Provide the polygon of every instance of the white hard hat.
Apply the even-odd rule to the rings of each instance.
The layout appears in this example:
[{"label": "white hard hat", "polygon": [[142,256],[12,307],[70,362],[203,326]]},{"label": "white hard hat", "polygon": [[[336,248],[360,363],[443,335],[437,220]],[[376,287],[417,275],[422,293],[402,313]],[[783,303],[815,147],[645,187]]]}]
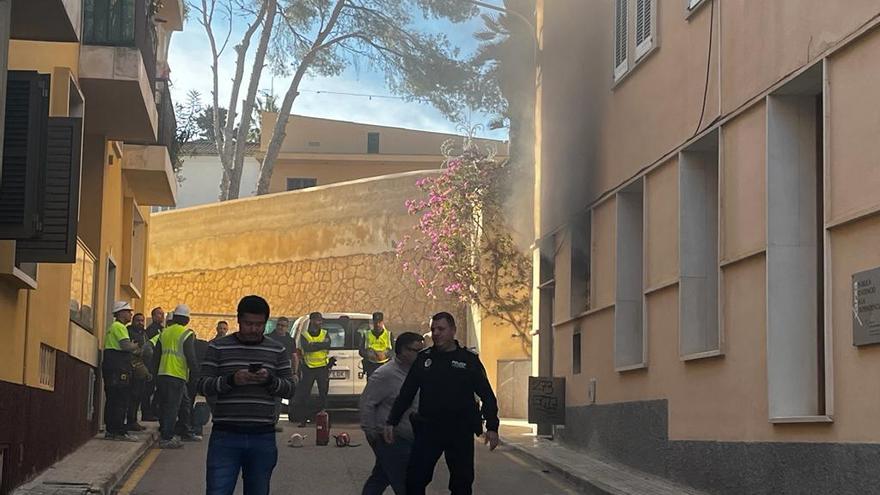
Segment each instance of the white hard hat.
[{"label": "white hard hat", "polygon": [[112,312],[114,315],[119,312],[128,310],[129,311],[133,311],[133,310],[129,303],[125,301],[118,301],[114,303]]},{"label": "white hard hat", "polygon": [[180,304],[174,309],[173,314],[176,316],[190,317],[190,308],[185,304]]},{"label": "white hard hat", "polygon": [[303,447],[304,436],[298,433],[293,433],[289,439],[288,443],[291,447],[298,448]]}]

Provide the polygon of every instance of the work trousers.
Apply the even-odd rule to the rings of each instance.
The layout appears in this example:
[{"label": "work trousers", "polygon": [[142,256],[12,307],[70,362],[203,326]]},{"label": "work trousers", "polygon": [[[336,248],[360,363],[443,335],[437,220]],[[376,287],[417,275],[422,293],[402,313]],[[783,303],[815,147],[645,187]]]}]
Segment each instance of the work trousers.
[{"label": "work trousers", "polygon": [[112,435],[122,435],[126,433],[125,421],[130,400],[131,390],[131,381],[132,375],[131,370],[119,369],[112,369],[102,368],[102,374],[106,398],[104,408],[104,416],[106,432]]},{"label": "work trousers", "polygon": [[435,423],[414,423],[415,438],[407,469],[406,486],[406,495],[425,495],[427,486],[431,483],[435,466],[441,455],[445,455],[445,459],[450,474],[448,487],[452,495],[471,495],[474,478],[474,432],[464,426],[445,426]]},{"label": "work trousers", "polygon": [[[295,391],[294,404],[294,409],[295,420],[300,421],[313,418],[317,412],[326,409],[328,392],[329,392],[329,367],[310,368],[306,366],[301,366],[302,378]],[[317,382],[318,391],[318,403],[315,409],[310,407],[309,400],[313,386]]]},{"label": "work trousers", "polygon": [[157,412],[153,404],[153,398],[156,386],[155,383],[155,374],[153,379],[144,383],[144,386],[140,397],[141,403],[141,414],[142,418],[156,418]]},{"label": "work trousers", "polygon": [[187,385],[186,381],[178,378],[165,375],[161,375],[156,378],[157,382],[157,393],[159,397],[160,412],[159,416],[160,428],[160,436],[162,440],[171,440],[175,434],[189,434],[189,415]]},{"label": "work trousers", "polygon": [[366,376],[368,378],[380,367],[385,363],[377,363],[370,361],[366,359],[362,359],[363,368]]},{"label": "work trousers", "polygon": [[392,487],[395,495],[406,495],[406,476],[407,466],[413,444],[411,440],[397,437],[393,444],[386,444],[383,439],[379,438],[370,441],[370,445],[374,453],[376,460],[371,474],[363,486],[362,495],[382,495],[388,486]]},{"label": "work trousers", "polygon": [[211,434],[207,453],[206,476],[207,495],[233,495],[240,472],[243,480],[244,495],[268,495],[270,491],[270,482],[272,473],[277,463],[278,454],[275,433],[248,434],[214,430]]},{"label": "work trousers", "polygon": [[146,385],[146,380],[142,379],[133,378],[132,383],[128,409],[127,408],[126,423],[128,425],[133,425],[138,423],[138,411],[141,407],[143,391]]}]

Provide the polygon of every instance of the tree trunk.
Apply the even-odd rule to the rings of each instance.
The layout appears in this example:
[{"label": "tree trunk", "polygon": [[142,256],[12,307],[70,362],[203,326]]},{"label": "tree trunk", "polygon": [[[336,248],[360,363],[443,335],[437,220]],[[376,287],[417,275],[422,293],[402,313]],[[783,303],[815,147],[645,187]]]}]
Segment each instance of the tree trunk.
[{"label": "tree trunk", "polygon": [[240,186],[243,169],[244,156],[247,146],[247,135],[249,130],[256,97],[269,43],[271,39],[277,8],[277,0],[268,0],[266,6],[266,17],[261,36],[256,52],[247,93],[244,101],[236,139],[232,172],[230,178],[228,199],[237,199],[240,194]]}]

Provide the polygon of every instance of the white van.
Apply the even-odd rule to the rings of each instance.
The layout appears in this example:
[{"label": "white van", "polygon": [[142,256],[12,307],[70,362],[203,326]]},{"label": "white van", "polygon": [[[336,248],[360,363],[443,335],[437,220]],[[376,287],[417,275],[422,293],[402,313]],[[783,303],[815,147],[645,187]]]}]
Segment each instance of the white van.
[{"label": "white van", "polygon": [[[371,314],[339,312],[335,313],[323,313],[323,328],[327,330],[331,341],[330,357],[336,357],[336,363],[330,372],[330,384],[328,398],[328,408],[346,408],[357,407],[359,398],[366,384],[366,379],[361,358],[358,351],[366,334],[371,328]],[[301,333],[307,331],[309,319],[307,314],[295,319],[291,327],[291,333],[299,347]],[[317,385],[312,390],[312,394],[317,394]]]}]

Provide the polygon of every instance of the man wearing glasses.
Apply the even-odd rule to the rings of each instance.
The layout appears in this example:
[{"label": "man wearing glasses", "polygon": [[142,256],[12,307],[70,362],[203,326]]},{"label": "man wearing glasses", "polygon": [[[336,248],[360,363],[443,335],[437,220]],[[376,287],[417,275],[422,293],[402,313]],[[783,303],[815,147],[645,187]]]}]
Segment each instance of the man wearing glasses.
[{"label": "man wearing glasses", "polygon": [[[412,332],[406,332],[397,337],[394,348],[395,356],[391,361],[377,369],[370,378],[361,396],[360,403],[361,426],[376,458],[374,467],[362,490],[362,495],[381,495],[390,484],[396,495],[405,494],[406,469],[414,437],[408,414],[404,416],[395,428],[395,442],[390,444],[383,441],[383,431],[385,422],[411,366],[424,346],[424,337]],[[415,411],[417,407],[417,399],[412,405],[409,412]]]}]

